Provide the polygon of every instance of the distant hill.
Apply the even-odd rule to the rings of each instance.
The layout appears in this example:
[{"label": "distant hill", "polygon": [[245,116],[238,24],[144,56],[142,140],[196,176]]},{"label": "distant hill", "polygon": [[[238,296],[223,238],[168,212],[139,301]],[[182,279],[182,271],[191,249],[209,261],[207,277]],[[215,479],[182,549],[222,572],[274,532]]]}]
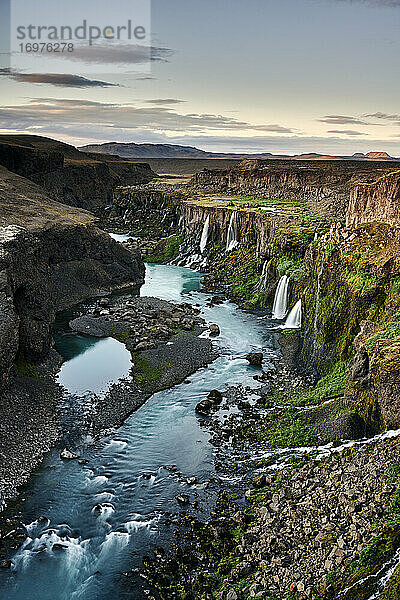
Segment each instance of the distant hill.
[{"label": "distant hill", "polygon": [[368,152],[366,155],[367,158],[372,159],[377,159],[381,160],[392,159],[392,158],[388,153],[384,152]]},{"label": "distant hill", "polygon": [[110,143],[88,145],[78,148],[81,150],[87,152],[111,154],[126,158],[208,158],[210,153],[198,149],[194,147],[169,144],[146,144],[128,143],[108,142]]},{"label": "distant hill", "polygon": [[243,154],[237,153],[219,153],[209,152],[190,146],[186,146],[171,144],[140,144],[132,142],[125,143],[113,142],[109,142],[101,144],[91,144],[80,147],[79,150],[83,152],[107,154],[130,159],[160,159],[164,158],[185,159],[244,159],[248,158],[253,159],[283,159],[306,160],[400,160],[395,159],[385,152],[370,152],[366,154],[361,153],[357,153],[352,156],[338,156],[313,153],[301,154],[294,156],[266,153]]}]

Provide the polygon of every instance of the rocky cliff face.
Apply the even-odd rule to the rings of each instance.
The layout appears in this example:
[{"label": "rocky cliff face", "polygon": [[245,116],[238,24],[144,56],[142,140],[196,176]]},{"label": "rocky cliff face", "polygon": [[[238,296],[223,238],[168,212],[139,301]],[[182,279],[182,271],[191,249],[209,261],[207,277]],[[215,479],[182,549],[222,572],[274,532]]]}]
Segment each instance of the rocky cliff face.
[{"label": "rocky cliff face", "polygon": [[400,172],[398,170],[378,178],[374,183],[359,185],[351,190],[349,207],[347,211],[346,220],[348,226],[374,221],[388,223],[394,225],[400,225]]},{"label": "rocky cliff face", "polygon": [[301,200],[318,204],[318,209],[329,215],[344,218],[349,200],[351,188],[361,181],[374,181],[381,175],[394,170],[391,166],[377,164],[373,165],[349,162],[339,162],[297,163],[293,161],[255,161],[247,160],[242,162],[235,168],[228,170],[205,170],[193,176],[191,183],[194,187],[216,191],[237,194],[248,194],[268,197]]},{"label": "rocky cliff face", "polygon": [[95,227],[93,217],[89,213],[57,203],[45,196],[40,188],[29,181],[3,169],[0,173],[0,244],[0,376],[5,380],[14,362],[17,352],[36,360],[43,358],[49,350],[51,343],[51,326],[56,312],[90,296],[129,286],[139,287],[144,281],[144,266],[138,254],[128,252],[106,234]]},{"label": "rocky cliff face", "polygon": [[[175,260],[207,269],[205,283],[209,289],[221,289],[231,298],[247,306],[271,307],[279,277],[285,274],[289,277],[289,309],[301,298],[303,313],[297,359],[321,377],[338,368],[342,374],[348,369],[347,393],[350,403],[372,431],[397,425],[400,409],[397,405],[400,394],[398,371],[400,362],[398,339],[400,335],[399,320],[400,240],[397,226],[375,223],[345,227],[343,223],[322,217],[260,212],[249,202],[238,206],[235,197],[216,202],[213,196],[169,192],[132,187],[116,190],[115,204],[129,226],[146,222],[145,231],[133,228],[136,233],[147,236],[155,229],[168,238],[161,240],[154,254],[156,260]],[[365,321],[371,321],[376,329],[366,338],[362,348],[354,347],[353,342]],[[227,229],[234,213],[237,246],[226,254]],[[200,238],[207,218],[209,222],[207,244],[200,256]],[[381,177],[376,185],[392,185],[397,186],[397,175]]]},{"label": "rocky cliff face", "polygon": [[243,242],[254,241],[257,252],[261,253],[268,244],[276,230],[293,222],[296,218],[291,215],[283,214],[269,214],[248,210],[235,210],[235,206],[228,202],[216,203],[212,200],[191,198],[190,194],[180,191],[158,189],[154,186],[133,186],[117,188],[114,193],[114,206],[117,212],[114,216],[118,221],[122,220],[124,224],[140,235],[147,235],[154,237],[156,231],[159,237],[170,235],[177,233],[182,234],[185,246],[184,250],[186,254],[198,254],[200,250],[200,239],[205,221],[209,217],[209,230],[207,247],[205,251],[205,257],[214,245],[225,247],[228,229],[233,213],[238,240]]},{"label": "rocky cliff face", "polygon": [[65,204],[79,207],[96,212],[111,202],[113,189],[122,183],[129,184],[144,184],[152,180],[156,175],[147,164],[134,163],[108,156],[86,154],[69,145],[46,138],[35,136],[0,136],[0,164],[9,170],[30,179],[45,189],[46,193],[56,200]]}]

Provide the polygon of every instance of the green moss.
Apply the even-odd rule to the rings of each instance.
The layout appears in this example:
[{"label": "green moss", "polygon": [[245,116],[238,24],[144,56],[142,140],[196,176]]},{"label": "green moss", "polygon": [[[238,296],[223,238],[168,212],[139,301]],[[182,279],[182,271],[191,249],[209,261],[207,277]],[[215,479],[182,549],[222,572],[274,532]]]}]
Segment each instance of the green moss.
[{"label": "green moss", "polygon": [[134,374],[136,381],[140,384],[152,384],[158,381],[163,374],[164,370],[162,363],[156,366],[152,365],[149,361],[145,359],[137,353],[134,356]]},{"label": "green moss", "polygon": [[346,269],[343,273],[343,279],[347,284],[350,290],[356,294],[364,296],[368,296],[375,293],[379,286],[379,282],[378,278],[371,274],[367,272],[359,270],[350,271]]},{"label": "green moss", "polygon": [[375,347],[376,343],[382,340],[395,340],[396,338],[400,338],[400,320],[395,322],[390,322],[386,324],[375,334],[368,339],[366,345],[367,349],[372,352],[373,348]]},{"label": "green moss", "polygon": [[242,243],[234,250],[225,256],[211,268],[211,275],[213,279],[219,286],[223,286],[228,296],[233,299],[242,303],[246,303],[246,307],[253,307],[262,302],[263,298],[262,294],[254,294],[254,289],[259,280],[261,274],[263,262],[262,258],[257,255],[255,245],[251,242]]},{"label": "green moss", "polygon": [[152,263],[162,263],[169,262],[175,258],[179,255],[179,248],[183,241],[183,235],[173,235],[165,240],[161,240],[157,246],[154,254],[149,256],[146,258],[147,262]]},{"label": "green moss", "polygon": [[325,400],[339,397],[344,395],[345,391],[345,383],[347,375],[347,362],[340,361],[331,366],[327,374],[319,380],[314,388],[309,392],[303,395],[301,399],[301,404],[317,404]]},{"label": "green moss", "polygon": [[296,257],[280,257],[277,261],[277,269],[280,276],[285,275],[285,274],[296,280],[301,279],[305,274],[303,266],[303,262],[302,258]]},{"label": "green moss", "polygon": [[272,414],[265,424],[265,428],[263,428],[258,432],[258,436],[267,439],[271,448],[297,447],[314,445],[317,438],[314,430],[309,425],[304,418],[303,414],[294,408],[288,408]]},{"label": "green moss", "polygon": [[26,359],[26,358],[22,352],[18,352],[15,360],[14,365],[16,371],[19,376],[31,377],[39,380],[41,378],[38,373],[36,367],[33,363]]}]

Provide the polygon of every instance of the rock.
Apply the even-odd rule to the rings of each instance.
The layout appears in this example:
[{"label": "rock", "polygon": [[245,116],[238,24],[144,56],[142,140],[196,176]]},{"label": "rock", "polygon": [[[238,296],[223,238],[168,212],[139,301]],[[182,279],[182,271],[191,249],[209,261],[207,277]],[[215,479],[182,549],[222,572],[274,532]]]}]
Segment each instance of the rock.
[{"label": "rock", "polygon": [[253,483],[254,487],[258,489],[263,487],[265,486],[267,482],[265,474],[261,474],[253,479]]},{"label": "rock", "polygon": [[174,463],[173,465],[165,465],[164,464],[163,469],[168,471],[171,472],[175,472],[177,471],[177,467]]},{"label": "rock", "polygon": [[78,462],[78,464],[83,465],[84,465],[88,464],[88,460],[86,459],[79,459]]},{"label": "rock", "polygon": [[186,494],[180,494],[175,497],[179,504],[184,505],[185,505],[189,504],[190,500],[190,497]]},{"label": "rock", "polygon": [[210,412],[213,407],[213,403],[209,400],[205,399],[196,405],[195,411],[199,414],[205,416],[209,416]]},{"label": "rock", "polygon": [[226,600],[240,600],[241,596],[236,590],[233,589],[229,590],[229,591],[226,596]]},{"label": "rock", "polygon": [[193,476],[186,479],[187,484],[191,486],[196,484],[198,481],[197,477]]},{"label": "rock", "polygon": [[217,404],[218,405],[222,402],[223,398],[222,394],[220,391],[216,390],[211,390],[208,395],[207,397],[213,404]]},{"label": "rock", "polygon": [[262,364],[263,357],[263,353],[259,352],[252,352],[254,353],[250,353],[246,356],[246,360],[253,366],[261,366]]},{"label": "rock", "polygon": [[3,569],[9,569],[11,568],[13,564],[11,560],[4,560],[0,561],[0,568]]},{"label": "rock", "polygon": [[209,326],[210,336],[215,337],[219,336],[221,332],[220,329],[220,327],[216,324],[210,324]]},{"label": "rock", "polygon": [[142,341],[137,344],[135,348],[135,351],[144,351],[150,349],[155,346],[152,343],[144,341]]},{"label": "rock", "polygon": [[100,307],[109,307],[110,303],[110,299],[108,298],[101,298],[98,303]]},{"label": "rock", "polygon": [[220,296],[213,296],[211,299],[211,303],[215,305],[219,305],[223,303],[224,303],[224,298]]},{"label": "rock", "polygon": [[348,378],[351,381],[360,380],[364,380],[368,381],[367,377],[369,372],[369,360],[368,353],[364,350],[365,351],[360,350],[360,351],[356,353],[351,363]]},{"label": "rock", "polygon": [[60,458],[64,460],[72,460],[79,459],[79,455],[75,454],[66,448],[64,448],[60,453]]},{"label": "rock", "polygon": [[49,522],[49,519],[47,517],[43,516],[39,516],[38,520],[37,518],[38,523],[42,523],[47,522],[45,523]]},{"label": "rock", "polygon": [[54,545],[53,543],[52,550],[55,551],[62,551],[67,549],[69,547],[65,544],[59,543],[55,543]]}]

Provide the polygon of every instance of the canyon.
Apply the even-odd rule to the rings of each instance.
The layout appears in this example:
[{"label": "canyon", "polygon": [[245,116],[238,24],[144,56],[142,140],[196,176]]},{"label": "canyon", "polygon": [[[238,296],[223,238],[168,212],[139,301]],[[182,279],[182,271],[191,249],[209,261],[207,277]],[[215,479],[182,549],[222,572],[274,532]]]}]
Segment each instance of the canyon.
[{"label": "canyon", "polygon": [[[177,384],[212,361],[211,341],[197,342],[201,328],[191,307],[137,304],[125,294],[137,294],[145,279],[144,261],[153,277],[152,265],[172,265],[203,273],[202,290],[211,294],[204,310],[214,310],[227,299],[241,308],[262,329],[264,323],[279,358],[275,367],[260,369],[264,355],[253,363],[252,379],[261,385],[256,402],[250,401],[253,391],[240,386],[239,375],[249,385],[250,376],[238,370],[235,390],[224,376],[220,401],[226,405],[225,423],[218,422],[216,405],[209,401],[200,425],[209,431],[226,481],[237,470],[246,469],[246,509],[226,501],[223,483],[214,521],[189,517],[192,539],[202,550],[188,555],[193,566],[175,566],[176,556],[157,551],[155,560],[145,560],[145,575],[161,598],[276,599],[361,600],[394,598],[399,589],[398,462],[397,433],[400,426],[400,214],[398,210],[400,179],[395,163],[384,161],[323,161],[245,160],[228,168],[205,169],[188,178],[158,177],[149,167],[114,158],[97,157],[32,135],[0,140],[1,345],[0,360],[4,414],[8,420],[14,406],[22,405],[12,426],[31,435],[32,453],[10,467],[19,485],[58,439],[57,423],[45,415],[59,400],[53,374],[60,368],[51,337],[56,314],[84,301],[89,305],[71,323],[75,331],[117,339],[133,352],[139,366],[161,352],[151,336],[144,343],[134,335],[137,329],[157,331],[163,344],[174,344],[181,335],[188,354],[200,358],[182,375],[157,374],[158,363],[145,372],[122,400],[110,394],[101,410],[119,413],[121,422],[130,414],[129,394],[144,393],[143,402],[155,392]],[[118,243],[103,230],[118,232],[125,241]],[[247,361],[255,360],[258,353],[247,347]],[[32,415],[28,427],[20,426],[27,411]],[[158,331],[162,318],[167,319],[169,331]],[[15,487],[8,483],[4,499],[16,492]],[[235,358],[239,363],[246,350],[241,346]],[[229,303],[225,328],[234,314]],[[122,300],[103,300],[113,292]],[[181,493],[179,502],[186,505],[186,495]],[[34,434],[35,421],[42,429]]]}]

